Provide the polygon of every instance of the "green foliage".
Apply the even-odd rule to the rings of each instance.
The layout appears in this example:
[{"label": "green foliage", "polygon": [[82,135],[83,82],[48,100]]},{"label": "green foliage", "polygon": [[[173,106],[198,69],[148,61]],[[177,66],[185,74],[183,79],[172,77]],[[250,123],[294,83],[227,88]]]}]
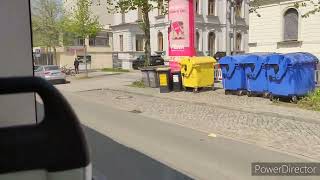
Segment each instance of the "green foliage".
[{"label": "green foliage", "polygon": [[298,105],[301,107],[312,110],[319,111],[320,111],[320,89],[318,89],[310,93],[305,97],[300,100],[299,99]]},{"label": "green foliage", "polygon": [[67,31],[71,34],[72,34],[76,37],[82,38],[84,39],[89,36],[95,36],[98,32],[102,30],[102,26],[99,22],[97,16],[92,15],[92,13],[89,7],[93,4],[93,0],[77,0],[75,5],[72,9],[72,12],[69,12],[70,16],[70,18],[66,19],[64,23],[65,23]]},{"label": "green foliage", "polygon": [[128,86],[140,88],[145,88],[146,87],[143,82],[144,81],[141,80],[137,81],[132,82],[132,84]]},{"label": "green foliage", "polygon": [[59,36],[64,31],[64,27],[62,22],[63,20],[63,11],[62,4],[55,0],[32,0],[32,6],[31,10],[32,16],[32,24],[33,42],[34,46],[49,47],[53,47],[60,46],[61,44]]}]

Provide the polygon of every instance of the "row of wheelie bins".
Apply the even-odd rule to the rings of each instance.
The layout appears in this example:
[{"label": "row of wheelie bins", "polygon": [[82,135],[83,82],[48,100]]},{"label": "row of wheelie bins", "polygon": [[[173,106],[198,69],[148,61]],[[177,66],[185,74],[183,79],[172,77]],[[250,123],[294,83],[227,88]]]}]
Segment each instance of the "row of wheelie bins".
[{"label": "row of wheelie bins", "polygon": [[298,97],[303,96],[315,89],[315,72],[318,61],[317,57],[309,53],[296,52],[298,53],[278,54],[280,53],[260,53],[231,56],[226,56],[219,61],[222,71],[223,81],[223,85],[226,94],[233,93],[240,95],[247,93],[249,97],[254,94],[268,96],[271,100],[275,97],[287,97],[292,98],[293,101],[296,101]]},{"label": "row of wheelie bins", "polygon": [[199,88],[209,88],[207,87],[213,88],[214,82],[214,66],[216,62],[214,58],[210,57],[183,57],[178,61],[174,61],[170,62],[170,67],[159,68],[157,69],[160,89],[160,93],[166,93],[172,91],[179,91],[187,89],[191,89],[197,93]]}]

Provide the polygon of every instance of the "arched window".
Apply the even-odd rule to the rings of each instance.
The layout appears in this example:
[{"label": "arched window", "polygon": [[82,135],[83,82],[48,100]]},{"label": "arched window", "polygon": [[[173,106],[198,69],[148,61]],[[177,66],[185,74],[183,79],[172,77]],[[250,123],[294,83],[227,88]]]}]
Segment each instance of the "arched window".
[{"label": "arched window", "polygon": [[215,0],[208,0],[208,15],[210,15],[214,16],[215,14]]},{"label": "arched window", "polygon": [[158,51],[163,51],[163,35],[160,31],[158,34]]},{"label": "arched window", "polygon": [[242,8],[243,0],[236,0],[235,3],[236,3],[235,6],[236,4],[235,9],[235,13],[236,17],[241,17],[242,12]]},{"label": "arched window", "polygon": [[298,40],[298,11],[296,9],[292,8],[289,8],[284,14],[284,40]]},{"label": "arched window", "polygon": [[215,37],[216,39],[215,34],[214,32],[210,32],[208,36],[208,46],[209,56],[213,56],[215,53]]},{"label": "arched window", "polygon": [[242,37],[241,33],[237,33],[236,38],[236,49],[234,50],[238,51],[241,51],[241,45]]},{"label": "arched window", "polygon": [[199,48],[200,36],[199,32],[197,30],[196,35],[196,44],[195,45],[196,51],[199,51]]}]

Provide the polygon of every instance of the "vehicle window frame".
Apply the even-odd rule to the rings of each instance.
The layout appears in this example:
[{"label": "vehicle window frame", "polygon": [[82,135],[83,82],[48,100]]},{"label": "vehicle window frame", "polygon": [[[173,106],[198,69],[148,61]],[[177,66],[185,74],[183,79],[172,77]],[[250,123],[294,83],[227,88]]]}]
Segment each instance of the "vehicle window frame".
[{"label": "vehicle window frame", "polygon": [[[44,67],[45,71],[49,71],[58,70],[60,69],[59,66],[46,66],[48,67]],[[49,68],[54,68],[52,67],[57,67],[57,69],[51,69]],[[47,68],[48,68],[48,69],[47,70]]]}]

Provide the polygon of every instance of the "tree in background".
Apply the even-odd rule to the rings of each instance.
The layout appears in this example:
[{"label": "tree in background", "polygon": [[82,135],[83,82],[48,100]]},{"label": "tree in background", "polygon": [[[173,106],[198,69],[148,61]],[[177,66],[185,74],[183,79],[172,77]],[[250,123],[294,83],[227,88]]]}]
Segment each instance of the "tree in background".
[{"label": "tree in background", "polygon": [[119,1],[112,0],[108,0],[108,5],[107,10],[108,8],[109,13],[126,13],[131,10],[140,10],[142,14],[142,19],[138,22],[141,29],[144,33],[145,40],[144,45],[145,59],[146,57],[145,65],[149,65],[151,53],[150,40],[150,27],[149,12],[150,12],[154,9],[158,8],[162,10],[164,15],[167,11],[166,5],[168,1],[168,0],[163,1],[161,0],[117,0]]},{"label": "tree in background", "polygon": [[[66,21],[65,22],[66,28],[68,33],[75,35],[75,37],[83,39],[83,41],[90,36],[96,36],[97,33],[102,30],[102,26],[98,21],[98,17],[93,15],[93,14],[90,10],[91,5],[93,4],[93,0],[77,0],[74,7],[71,8],[71,12],[67,12],[70,14],[70,18]],[[86,76],[88,76],[87,63],[87,48],[85,42],[83,46],[84,50],[84,59],[86,71]]]},{"label": "tree in background", "polygon": [[[320,0],[305,0],[301,2],[295,2],[294,5],[296,8],[307,7],[311,7],[311,10],[307,11],[306,13],[301,15],[301,16],[305,18],[310,16],[311,15],[315,14],[320,12]],[[249,8],[249,13],[255,13],[258,17],[262,16],[257,11],[266,0],[249,0],[250,10]]]},{"label": "tree in background", "polygon": [[31,0],[32,9],[31,7],[32,19],[33,45],[43,47],[46,49],[46,53],[51,52],[51,49],[53,49],[53,54],[54,64],[57,64],[56,55],[56,47],[63,45],[60,39],[60,34],[64,32],[63,19],[63,11],[62,4],[55,0]]}]

